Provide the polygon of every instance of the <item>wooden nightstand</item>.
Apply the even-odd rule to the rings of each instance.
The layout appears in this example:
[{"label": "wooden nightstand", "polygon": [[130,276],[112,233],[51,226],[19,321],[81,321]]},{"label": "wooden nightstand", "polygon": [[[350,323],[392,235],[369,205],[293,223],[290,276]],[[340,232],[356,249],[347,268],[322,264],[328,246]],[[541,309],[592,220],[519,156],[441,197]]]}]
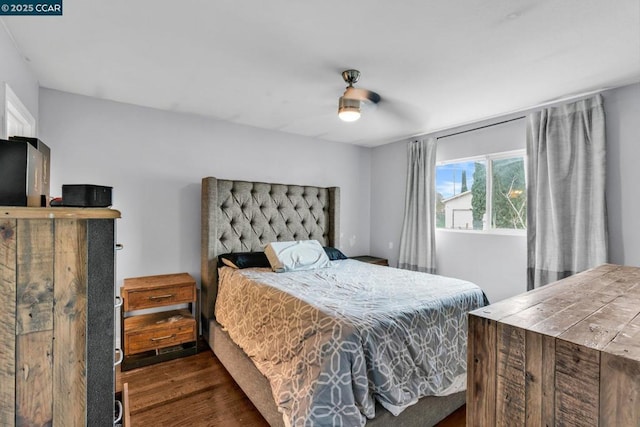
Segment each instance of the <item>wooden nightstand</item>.
[{"label": "wooden nightstand", "polygon": [[371,256],[363,255],[365,256],[360,256],[352,257],[350,258],[359,261],[378,265],[387,266],[389,265],[387,259]]},{"label": "wooden nightstand", "polygon": [[[198,324],[195,316],[197,301],[197,292],[195,280],[188,273],[126,278],[120,291],[123,302],[121,313],[121,333],[124,358],[122,365],[123,371],[196,353]],[[130,313],[137,310],[162,308],[162,310],[144,314]],[[189,304],[189,309],[172,307],[172,306]]]}]

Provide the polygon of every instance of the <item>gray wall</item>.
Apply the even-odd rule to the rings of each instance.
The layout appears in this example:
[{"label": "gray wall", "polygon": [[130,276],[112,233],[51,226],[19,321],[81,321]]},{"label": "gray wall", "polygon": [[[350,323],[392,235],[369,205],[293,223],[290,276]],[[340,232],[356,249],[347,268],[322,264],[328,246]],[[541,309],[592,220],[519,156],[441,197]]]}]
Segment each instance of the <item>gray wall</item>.
[{"label": "gray wall", "polygon": [[[607,199],[608,203],[610,240],[610,261],[614,263],[640,266],[640,199],[638,195],[638,166],[640,156],[640,83],[604,92],[607,122],[608,168]],[[467,279],[481,285],[492,302],[526,291],[526,240],[525,236],[437,231],[436,236],[437,265],[439,274]],[[397,265],[399,240],[402,224],[406,169],[406,140],[373,148],[371,173],[372,177],[371,240],[371,254],[389,258],[391,265]],[[504,139],[511,138],[503,125],[481,130],[483,142],[493,150],[503,143],[508,144]],[[439,155],[454,158],[454,154],[467,155],[465,146],[447,146],[448,138],[440,139],[438,147]],[[475,125],[483,125],[517,117],[516,114]],[[467,126],[432,135],[439,136],[474,127]]]},{"label": "gray wall", "polygon": [[0,98],[1,105],[0,112],[0,137],[6,137],[4,112],[5,108],[5,87],[4,83],[8,83],[11,88],[34,118],[38,119],[38,98],[39,84],[35,76],[27,63],[15,47],[12,40],[2,25],[0,25]]},{"label": "gray wall", "polygon": [[605,97],[606,131],[607,139],[607,199],[609,231],[609,256],[612,263],[636,266],[640,266],[640,83],[606,92]]},{"label": "gray wall", "polygon": [[185,271],[200,279],[200,196],[201,178],[205,176],[272,182],[341,187],[341,249],[348,255],[368,254],[369,250],[370,167],[371,151],[366,148],[267,131],[192,115],[173,113],[45,89],[40,90],[40,136],[52,149],[52,194],[60,194],[62,184],[93,184],[113,186],[114,207],[122,212],[122,218],[118,223],[118,241],[126,247],[118,253],[117,266],[118,287],[123,278]]}]

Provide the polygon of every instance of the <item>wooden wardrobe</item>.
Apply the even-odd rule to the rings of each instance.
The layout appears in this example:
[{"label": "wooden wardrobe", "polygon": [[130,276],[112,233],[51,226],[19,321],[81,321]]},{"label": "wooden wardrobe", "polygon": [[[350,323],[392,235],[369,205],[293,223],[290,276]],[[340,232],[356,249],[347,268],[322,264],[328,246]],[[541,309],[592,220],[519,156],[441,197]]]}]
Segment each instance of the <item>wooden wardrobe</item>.
[{"label": "wooden wardrobe", "polygon": [[114,426],[114,362],[116,358],[114,339],[115,220],[121,216],[117,210],[84,208],[0,208],[0,426],[24,425],[81,426]]}]

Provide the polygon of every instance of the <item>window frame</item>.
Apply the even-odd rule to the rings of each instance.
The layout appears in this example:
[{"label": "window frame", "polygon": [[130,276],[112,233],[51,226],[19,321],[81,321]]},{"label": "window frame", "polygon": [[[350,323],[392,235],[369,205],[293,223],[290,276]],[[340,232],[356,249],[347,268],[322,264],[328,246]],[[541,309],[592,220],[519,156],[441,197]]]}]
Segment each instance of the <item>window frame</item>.
[{"label": "window frame", "polygon": [[483,161],[485,163],[486,179],[486,209],[485,213],[487,220],[486,227],[480,230],[474,229],[440,228],[436,227],[435,231],[440,231],[462,233],[483,234],[512,235],[525,236],[527,232],[527,228],[521,229],[493,228],[491,222],[493,211],[493,161],[521,157],[523,161],[525,180],[525,192],[528,186],[527,177],[527,162],[526,149],[517,149],[500,152],[479,155],[436,162],[436,174],[438,167],[451,164],[459,163]]},{"label": "window frame", "polygon": [[4,138],[7,139],[11,136],[16,136],[14,135],[9,135],[10,123],[13,117],[15,122],[19,122],[22,131],[20,136],[32,137],[36,137],[36,121],[34,117],[7,83],[5,83],[5,102],[4,106],[5,110],[3,128],[4,126]]}]

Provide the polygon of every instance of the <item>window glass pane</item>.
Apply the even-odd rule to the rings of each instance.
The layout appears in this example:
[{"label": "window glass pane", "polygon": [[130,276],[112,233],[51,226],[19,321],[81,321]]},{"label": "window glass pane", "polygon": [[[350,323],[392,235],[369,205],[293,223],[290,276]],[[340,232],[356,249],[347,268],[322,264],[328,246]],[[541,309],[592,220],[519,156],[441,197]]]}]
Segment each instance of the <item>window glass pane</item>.
[{"label": "window glass pane", "polygon": [[7,136],[24,136],[23,127],[23,123],[20,118],[13,114],[13,110],[8,109],[7,112]]},{"label": "window glass pane", "polygon": [[492,228],[511,229],[526,229],[526,188],[523,157],[513,157],[515,158],[501,159],[492,161]]},{"label": "window glass pane", "polygon": [[436,227],[452,229],[484,229],[484,216],[486,209],[486,165],[484,161],[467,161],[440,165],[436,166],[436,190],[437,194],[436,207]]}]

